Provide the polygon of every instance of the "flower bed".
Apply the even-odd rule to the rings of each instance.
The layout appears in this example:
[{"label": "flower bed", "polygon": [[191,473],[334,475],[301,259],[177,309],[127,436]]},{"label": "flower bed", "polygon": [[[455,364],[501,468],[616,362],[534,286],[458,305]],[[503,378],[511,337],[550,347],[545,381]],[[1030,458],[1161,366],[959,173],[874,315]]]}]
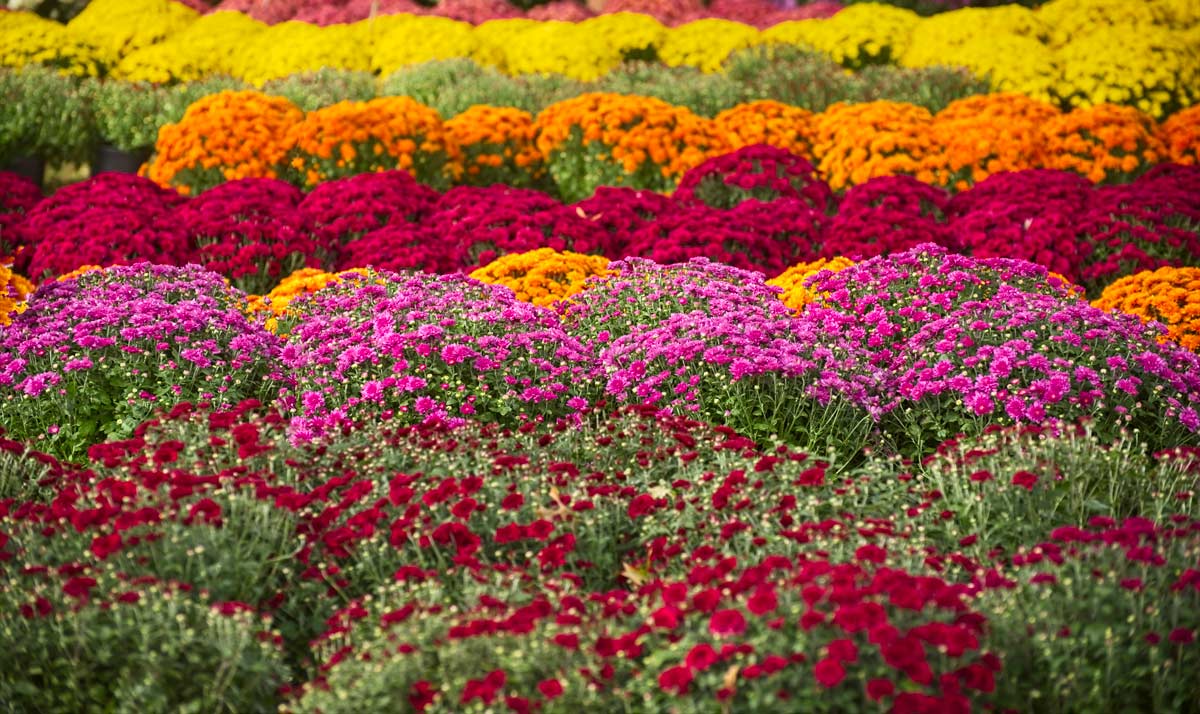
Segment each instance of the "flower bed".
[{"label": "flower bed", "polygon": [[[224,2],[261,18],[156,0],[97,0],[66,27],[0,11],[0,63],[56,66],[0,75],[0,98],[19,120],[0,127],[0,160],[49,148],[68,161],[98,136],[134,149],[157,133],[160,154],[137,176],[103,174],[44,195],[34,183],[0,171],[0,701],[15,711],[576,714],[580,712],[1192,712],[1200,648],[1200,183],[1193,100],[1196,12],[1183,0],[1067,0],[950,11],[941,0],[854,3],[825,21],[751,0],[634,0],[528,9],[496,0],[447,0],[433,16],[410,0],[367,3]],[[219,71],[268,85],[261,92],[227,79],[175,89],[111,82],[113,76],[183,82]],[[944,57],[988,75],[998,95],[962,71],[926,67]],[[83,87],[54,70],[109,76]]]},{"label": "flower bed", "polygon": [[667,263],[705,256],[774,277],[795,264],[840,257],[856,260],[897,253],[929,241],[975,258],[1014,257],[1032,261],[1076,284],[1093,298],[1119,278],[1162,267],[1200,267],[1200,206],[1196,201],[1197,168],[1167,164],[1127,185],[1095,187],[1075,173],[1036,169],[998,174],[954,195],[906,176],[875,178],[837,197],[804,159],[770,146],[753,146],[707,161],[686,174],[674,196],[629,189],[600,189],[590,198],[568,205],[532,188],[459,186],[441,195],[400,171],[353,176],[324,183],[306,194],[277,179],[248,179],[226,183],[188,199],[134,177],[104,176],[74,185],[20,213],[5,214],[17,273],[42,281],[90,264],[106,266],[140,260],[176,265],[199,260],[250,293],[265,294],[287,274],[305,265],[330,271],[369,267],[442,273],[480,269],[498,258],[544,248],[610,258],[644,257]]},{"label": "flower bed", "polygon": [[656,98],[594,92],[548,105],[536,118],[518,110],[476,106],[446,121],[430,108],[406,97],[381,98],[364,103],[345,102],[304,114],[284,99],[247,91],[216,94],[192,105],[179,123],[166,125],[160,132],[155,155],[143,171],[160,184],[195,193],[226,178],[283,177],[307,188],[333,178],[374,171],[404,169],[436,188],[453,181],[475,185],[547,186],[567,200],[583,200],[602,185],[671,191],[691,168],[736,149],[764,143],[809,159],[829,186],[838,192],[883,176],[906,176],[959,191],[996,173],[1043,167],[1074,172],[1096,183],[1125,183],[1177,154],[1186,163],[1192,151],[1177,125],[1160,125],[1138,110],[1106,105],[1060,113],[1048,104],[1006,95],[955,101],[936,115],[917,105],[884,101],[835,105],[817,114],[771,102],[745,103],[709,119]]}]

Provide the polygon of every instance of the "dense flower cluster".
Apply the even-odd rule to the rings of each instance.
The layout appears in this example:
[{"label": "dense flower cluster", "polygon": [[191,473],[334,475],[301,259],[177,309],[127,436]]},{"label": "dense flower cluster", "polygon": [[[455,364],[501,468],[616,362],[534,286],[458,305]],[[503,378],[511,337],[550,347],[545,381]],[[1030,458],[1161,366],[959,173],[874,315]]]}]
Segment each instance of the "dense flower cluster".
[{"label": "dense flower cluster", "polygon": [[903,9],[871,4],[854,4],[828,19],[787,22],[772,27],[763,33],[764,39],[803,46],[828,54],[837,62],[854,70],[873,64],[886,64],[894,62],[906,52],[912,32],[919,20],[915,13]]},{"label": "dense flower cluster", "polygon": [[715,72],[720,70],[724,61],[734,52],[760,43],[760,33],[753,27],[723,19],[711,18],[697,20],[681,25],[668,32],[657,52],[659,59],[669,66],[693,66],[705,72]]},{"label": "dense flower cluster", "polygon": [[1084,415],[1094,418],[1097,431],[1111,436],[1128,425],[1160,444],[1177,443],[1181,435],[1200,428],[1194,401],[1200,390],[1200,363],[1193,354],[1158,340],[1163,329],[1144,325],[1134,317],[1101,312],[1076,297],[1065,285],[1031,263],[1001,259],[977,260],[947,254],[929,244],[904,253],[876,258],[819,279],[810,286],[823,294],[819,305],[809,306],[798,319],[819,323],[827,332],[847,319],[862,320],[853,333],[872,354],[870,364],[888,372],[889,397],[894,400],[887,418],[897,420],[896,430],[920,446],[961,432],[979,433],[980,423],[994,420],[1039,423],[1052,418],[1072,420]]},{"label": "dense flower cluster", "polygon": [[1154,271],[1144,271],[1118,279],[1107,286],[1093,305],[1105,311],[1115,310],[1135,315],[1146,321],[1154,320],[1166,326],[1170,338],[1189,350],[1200,351],[1200,268],[1180,268],[1164,267]]},{"label": "dense flower cluster", "polygon": [[1131,185],[1106,187],[1094,193],[1089,212],[1078,218],[1079,231],[1086,239],[1092,250],[1081,268],[1080,282],[1094,294],[1117,278],[1141,271],[1167,266],[1197,265],[1200,257],[1200,212],[1191,197],[1200,185],[1200,171],[1193,167],[1170,167],[1175,171],[1151,173]]},{"label": "dense flower cluster", "polygon": [[296,73],[317,71],[323,68],[337,68],[345,70],[366,71],[371,69],[371,59],[368,53],[370,37],[373,29],[368,23],[322,27],[296,22],[285,22],[241,37],[242,44],[229,60],[231,74],[259,88],[269,81],[281,79]]},{"label": "dense flower cluster", "polygon": [[233,404],[246,397],[267,398],[279,390],[278,373],[279,346],[272,335],[249,322],[240,310],[241,296],[218,276],[197,266],[181,268],[144,264],[86,272],[70,280],[45,283],[31,298],[30,305],[0,332],[0,411],[7,433],[76,458],[98,438],[124,438],[157,407],[186,400],[207,400],[217,404]]},{"label": "dense flower cluster", "polygon": [[481,415],[510,423],[527,414],[563,412],[573,402],[583,349],[563,332],[552,312],[517,300],[510,289],[476,282],[463,276],[402,275],[371,272],[362,280],[328,286],[303,302],[291,303],[297,319],[281,362],[296,379],[294,395],[286,397],[294,439],[304,442],[329,434],[357,419],[383,412],[408,421]]},{"label": "dense flower cluster", "polygon": [[80,76],[94,76],[100,73],[100,59],[96,50],[61,24],[46,19],[32,13],[7,11],[0,13],[0,67],[12,67],[21,68],[27,65],[41,65],[55,68],[65,73]]},{"label": "dense flower cluster", "polygon": [[246,310],[252,316],[261,316],[265,327],[272,332],[278,332],[279,319],[292,316],[289,310],[292,301],[303,295],[310,295],[338,281],[349,279],[359,279],[366,271],[360,270],[330,273],[314,268],[300,268],[285,277],[265,295],[247,295]]},{"label": "dense flower cluster", "polygon": [[487,186],[503,182],[516,186],[535,186],[541,181],[544,172],[541,154],[535,145],[535,132],[533,115],[517,108],[477,105],[446,121],[445,130],[448,140],[461,155],[461,181],[469,185]]},{"label": "dense flower cluster", "polygon": [[146,176],[160,185],[173,187],[185,194],[195,194],[225,181],[243,178],[279,178],[276,168],[287,153],[286,135],[305,118],[300,110],[286,100],[252,91],[227,91],[203,98],[190,106],[180,122],[160,128],[153,159],[143,168]]},{"label": "dense flower cluster", "polygon": [[1046,155],[1049,150],[1044,133],[1046,123],[1060,115],[1052,105],[1013,93],[998,93],[957,100],[935,115],[929,129],[936,151],[926,159],[926,169],[932,171],[932,183],[961,191],[993,174],[1026,170],[1047,165]]},{"label": "dense flower cluster", "polygon": [[901,174],[914,176],[928,182],[930,175],[923,165],[927,157],[937,151],[929,131],[932,121],[931,113],[921,107],[884,102],[872,102],[860,104],[836,104],[813,119],[813,152],[818,162],[818,169],[834,190],[841,190],[851,185],[864,183],[872,178]]},{"label": "dense flower cluster", "polygon": [[1160,125],[1158,135],[1164,145],[1164,149],[1172,162],[1191,165],[1200,162],[1200,108],[1190,108],[1173,115]]},{"label": "dense flower cluster", "polygon": [[396,170],[347,177],[327,182],[316,187],[304,197],[300,207],[309,221],[320,251],[328,262],[336,262],[343,246],[367,233],[396,221],[418,223],[427,217],[439,195],[428,187],[417,182],[408,172]]},{"label": "dense flower cluster", "polygon": [[736,149],[762,144],[777,147],[797,156],[812,157],[812,130],[811,125],[812,113],[805,109],[791,106],[772,100],[760,100],[741,104],[718,114],[713,118],[719,129],[728,136],[731,148]]},{"label": "dense flower cluster", "polygon": [[786,306],[798,312],[803,310],[804,306],[815,301],[818,296],[808,289],[811,279],[825,271],[836,272],[855,265],[850,259],[838,256],[831,259],[820,258],[811,262],[797,263],[779,275],[767,281],[767,285],[778,287],[782,290],[780,299]]},{"label": "dense flower cluster", "polygon": [[828,185],[816,176],[813,166],[801,156],[767,145],[753,145],[708,160],[685,174],[673,196],[683,203],[698,201],[715,208],[732,208],[749,199],[771,202],[781,199],[795,199],[820,212],[828,210],[835,202]]},{"label": "dense flower cluster", "polygon": [[187,263],[192,256],[186,236],[177,226],[161,220],[181,200],[179,196],[139,177],[119,174],[103,174],[91,180],[65,187],[53,196],[38,203],[15,229],[16,240],[21,246],[15,264],[20,271],[38,281],[62,275],[85,265],[109,266],[146,260],[158,263],[180,265]]},{"label": "dense flower cluster", "polygon": [[486,283],[502,285],[511,289],[518,300],[544,307],[549,307],[582,291],[588,278],[607,275],[609,260],[601,256],[591,256],[567,251],[561,252],[548,248],[540,248],[529,252],[511,254],[498,258],[487,265],[470,273],[470,278]]},{"label": "dense flower cluster", "polygon": [[233,48],[239,48],[267,28],[264,24],[238,12],[218,12],[203,16],[168,37],[165,41],[140,48],[125,55],[118,64],[108,69],[109,76],[128,81],[143,81],[161,83],[198,81],[212,76],[233,75],[235,71]]},{"label": "dense flower cluster", "polygon": [[0,263],[10,262],[19,244],[16,239],[14,229],[24,218],[43,198],[41,190],[32,180],[16,174],[0,171]]},{"label": "dense flower cluster", "polygon": [[1074,171],[1094,182],[1129,180],[1162,159],[1165,152],[1155,133],[1155,127],[1149,116],[1131,108],[1108,104],[1102,104],[1086,109],[1073,111],[1048,120],[1043,128],[1046,137],[1044,167]]},{"label": "dense flower cluster", "polygon": [[967,253],[980,258],[1017,258],[1034,262],[1075,282],[1081,280],[1081,268],[1092,248],[1078,233],[1076,219],[1086,211],[1092,200],[1092,189],[1086,180],[1073,174],[1044,170],[1035,170],[1016,173],[1001,173],[984,180],[969,191],[959,194],[948,205],[953,218],[950,225],[954,239]]},{"label": "dense flower cluster", "polygon": [[858,2],[843,9],[829,1],[784,8],[759,0],[725,0],[707,5],[689,0],[609,0],[596,17],[583,8],[544,7],[529,15],[502,0],[448,0],[429,9],[410,0],[308,4],[293,1],[264,3],[228,0],[201,19],[184,5],[163,0],[107,0],[90,6],[65,28],[25,12],[8,12],[1,25],[0,64],[19,66],[36,62],[64,67],[77,74],[93,74],[106,68],[118,76],[151,81],[183,80],[228,73],[257,86],[285,75],[324,67],[385,73],[434,59],[471,57],[511,74],[555,74],[591,81],[629,59],[652,59],[670,66],[690,66],[714,72],[732,51],[762,44],[783,45],[817,51],[852,70],[886,63],[915,67],[964,67],[1002,91],[1014,91],[1070,109],[1108,103],[1122,104],[1161,118],[1190,105],[1197,100],[1196,18],[1184,0],[1155,0],[1136,12],[1111,2],[1054,0],[1035,10],[1007,4],[1001,7],[963,7],[932,17],[922,17],[908,9]]},{"label": "dense flower cluster", "polygon": [[[733,105],[710,119],[658,98],[610,91],[592,92],[547,104],[535,119],[524,109],[475,103],[445,122],[435,109],[404,95],[342,102],[303,113],[285,98],[229,90],[194,103],[179,123],[165,125],[159,133],[156,157],[146,167],[147,175],[162,184],[194,192],[231,178],[282,177],[308,188],[335,177],[401,168],[436,188],[452,184],[547,187],[568,200],[582,200],[604,185],[670,191],[684,174],[710,158],[763,143],[812,161],[821,177],[838,192],[876,177],[901,175],[960,191],[996,173],[1049,167],[1076,172],[1099,184],[1128,181],[1174,156],[1187,164],[1200,138],[1187,111],[1161,125],[1137,109],[1108,104],[1061,112],[1053,105],[1016,94],[983,95],[952,101],[935,115],[919,105],[887,100],[834,104],[818,114],[767,99]],[[397,90],[425,96],[419,80]],[[550,96],[560,91],[547,79]]]},{"label": "dense flower cluster", "polygon": [[[1072,673],[1085,707],[1137,707],[1149,691],[1174,708],[1191,696],[1199,589],[1200,522],[1195,518],[1196,429],[1176,426],[1198,402],[1196,356],[1157,341],[1157,330],[1089,308],[1037,267],[1017,261],[975,261],[926,248],[816,276],[813,303],[796,316],[760,276],[702,260],[671,266],[628,260],[554,312],[517,301],[510,290],[455,277],[373,274],[331,283],[290,303],[283,345],[239,315],[243,297],[198,268],[118,268],[45,285],[13,326],[50,329],[43,338],[0,336],[20,344],[90,338],[109,314],[124,311],[95,365],[68,370],[152,379],[171,372],[140,360],[158,350],[217,360],[238,348],[280,368],[282,382],[254,378],[243,383],[283,390],[277,409],[225,393],[214,407],[178,402],[245,373],[214,365],[192,372],[199,390],[156,400],[163,413],[89,449],[85,468],[65,465],[16,441],[0,440],[0,624],[18,637],[0,652],[0,692],[24,708],[52,709],[46,687],[22,687],[32,676],[73,683],[53,704],[72,709],[150,699],[176,707],[214,709],[213,696],[241,711],[357,712],[369,706],[462,709],[495,704],[522,711],[607,711],[632,698],[658,709],[775,706],[783,690],[791,704],[912,712],[1014,707]],[[918,414],[942,383],[948,398],[932,419],[981,406],[973,393],[954,405],[965,380],[990,378],[1009,396],[980,436],[937,443],[938,425]],[[1092,423],[1029,425],[1038,404],[1080,407],[1092,386],[1106,403]],[[762,449],[732,426],[752,435],[812,444],[830,460],[770,442]],[[1134,431],[1113,433],[1110,420],[1134,400]],[[858,447],[910,450],[929,459],[901,462]],[[116,642],[129,649],[121,663],[96,671]],[[633,403],[619,414],[588,408],[603,398]],[[217,347],[172,344],[210,329]],[[76,457],[61,439],[25,440]],[[699,413],[719,427],[664,412]],[[93,293],[62,309],[83,285]],[[1136,417],[1160,409],[1152,428]],[[54,322],[83,314],[73,329]]]},{"label": "dense flower cluster", "polygon": [[13,315],[24,311],[28,297],[34,292],[34,285],[21,276],[12,272],[8,267],[0,265],[0,326],[6,326],[10,324]]},{"label": "dense flower cluster", "polygon": [[544,156],[550,173],[564,198],[576,201],[590,196],[598,185],[621,185],[658,190],[668,189],[688,170],[700,164],[707,158],[726,151],[728,143],[712,121],[698,116],[687,110],[653,98],[594,93],[556,103],[537,116],[537,147]]},{"label": "dense flower cluster", "polygon": [[227,278],[233,287],[249,293],[262,293],[271,289],[285,276],[300,268],[316,262],[318,251],[305,216],[298,207],[303,195],[291,185],[274,179],[245,179],[226,183],[204,192],[194,199],[183,203],[163,217],[162,221],[175,227],[188,238],[191,258],[204,267]]},{"label": "dense flower cluster", "polygon": [[182,4],[168,0],[91,0],[85,9],[67,24],[67,31],[82,43],[95,48],[97,61],[104,67],[116,66],[124,56],[150,45],[161,42],[183,29],[198,17],[196,11]]},{"label": "dense flower cluster", "polygon": [[934,243],[957,249],[959,243],[944,222],[948,201],[947,195],[940,189],[922,183],[908,176],[877,177],[852,188],[845,194],[829,224],[818,254],[827,259],[845,256],[856,260],[905,251],[923,243]]},{"label": "dense flower cluster", "polygon": [[567,206],[544,192],[503,186],[459,186],[441,195],[401,171],[364,174],[321,184],[306,196],[285,183],[268,179],[245,180],[205,195],[221,208],[189,208],[189,201],[139,178],[108,176],[77,184],[38,204],[27,217],[12,214],[11,238],[18,271],[38,280],[67,273],[85,264],[108,265],[143,260],[167,264],[203,260],[252,293],[265,293],[284,275],[303,264],[331,271],[372,266],[394,271],[469,272],[505,255],[547,248],[617,259],[634,255],[668,263],[703,256],[773,276],[798,263],[840,257],[859,259],[899,252],[928,241],[979,258],[1018,258],[1037,263],[1094,297],[1116,278],[1161,267],[1200,266],[1200,195],[1195,166],[1162,165],[1127,185],[1098,187],[1068,171],[1033,170],[998,173],[955,195],[907,176],[877,177],[836,197],[805,160],[770,146],[753,146],[708,161],[686,174],[674,196],[623,188],[604,188],[588,199]]},{"label": "dense flower cluster", "polygon": [[293,174],[300,185],[311,187],[330,179],[385,170],[403,169],[424,183],[440,188],[448,186],[450,178],[460,170],[457,148],[449,139],[441,118],[436,111],[407,97],[387,97],[364,102],[342,102],[308,113],[303,120],[291,125],[280,145],[287,148],[278,174]]},{"label": "dense flower cluster", "polygon": [[[616,711],[955,714],[1052,710],[1056,714],[1194,710],[1200,649],[1200,136],[1194,111],[1200,12],[1189,0],[1051,0],[1034,9],[986,0],[897,0],[780,8],[764,0],[604,0],[528,11],[526,0],[446,0],[429,9],[411,0],[225,0],[203,17],[160,0],[98,0],[70,28],[0,10],[0,63],[182,83],[219,73],[240,78],[174,86],[144,98],[164,136],[146,177],[106,174],[47,193],[0,172],[0,702],[15,711],[605,714]],[[29,128],[59,112],[49,91],[36,112],[11,98],[77,82],[45,68],[0,74],[17,112],[6,146],[44,149]],[[247,79],[263,91],[220,94],[184,113],[192,99]]]}]

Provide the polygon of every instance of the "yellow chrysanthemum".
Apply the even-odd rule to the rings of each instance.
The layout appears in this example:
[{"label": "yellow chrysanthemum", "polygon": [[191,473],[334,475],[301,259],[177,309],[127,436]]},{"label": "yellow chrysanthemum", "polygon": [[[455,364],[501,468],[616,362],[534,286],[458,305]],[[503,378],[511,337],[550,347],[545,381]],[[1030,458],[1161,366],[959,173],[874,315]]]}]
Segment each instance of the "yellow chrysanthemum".
[{"label": "yellow chrysanthemum", "polygon": [[559,74],[583,81],[593,81],[617,67],[622,62],[622,56],[618,47],[605,44],[600,36],[589,32],[580,24],[557,21],[547,21],[533,26],[516,36],[505,49],[504,70],[512,74]]},{"label": "yellow chrysanthemum", "polygon": [[872,3],[858,3],[843,9],[831,18],[782,22],[762,32],[764,42],[779,42],[805,47],[828,54],[833,60],[849,68],[856,69],[867,65],[892,63],[906,52],[910,44],[912,33],[920,19],[916,13],[889,5]]},{"label": "yellow chrysanthemum", "polygon": [[92,264],[87,264],[77,268],[74,270],[59,276],[56,280],[60,282],[73,279],[87,273],[104,270],[103,266]]},{"label": "yellow chrysanthemum", "polygon": [[512,289],[517,299],[541,306],[548,306],[577,294],[584,289],[584,282],[590,277],[608,275],[608,258],[581,254],[567,251],[561,252],[548,248],[542,248],[528,252],[506,255],[471,273],[469,277],[486,283],[503,285]]},{"label": "yellow chrysanthemum", "polygon": [[91,0],[83,11],[67,24],[67,31],[79,41],[96,47],[99,59],[105,67],[116,66],[125,56],[142,48],[161,42],[184,29],[199,18],[199,13],[185,5],[169,0]]},{"label": "yellow chrysanthemum", "polygon": [[10,324],[12,316],[23,312],[26,307],[26,300],[34,291],[34,286],[29,280],[13,272],[6,266],[0,264],[0,325],[6,326]]},{"label": "yellow chrysanthemum", "polygon": [[1182,32],[1149,25],[1106,26],[1102,25],[1074,37],[1060,49],[1062,78],[1055,91],[1059,100],[1067,105],[1083,107],[1106,103],[1126,105],[1158,118],[1194,103],[1200,96],[1200,48]]},{"label": "yellow chrysanthemum", "polygon": [[669,66],[691,66],[710,73],[719,71],[727,57],[733,52],[753,46],[761,41],[760,34],[755,28],[737,22],[716,18],[709,18],[691,22],[669,30],[658,52],[660,59]]},{"label": "yellow chrysanthemum", "polygon": [[371,69],[372,62],[365,39],[359,35],[365,31],[365,25],[332,25],[324,27],[289,20],[249,36],[241,46],[234,48],[230,62],[233,75],[258,87],[270,80],[282,78],[292,74],[328,68],[365,71]]},{"label": "yellow chrysanthemum", "polygon": [[820,258],[815,261],[794,265],[778,276],[767,281],[768,285],[779,287],[783,291],[779,298],[786,306],[798,312],[806,305],[817,299],[819,295],[809,290],[809,279],[824,271],[837,272],[853,266],[854,262],[847,258],[839,256],[831,259]]},{"label": "yellow chrysanthemum", "polygon": [[265,296],[247,295],[246,311],[252,315],[269,313],[264,322],[265,327],[273,332],[278,328],[278,318],[287,315],[291,302],[302,295],[312,294],[336,282],[355,276],[367,275],[368,271],[364,269],[353,269],[336,273],[329,273],[313,268],[302,268],[290,274]]},{"label": "yellow chrysanthemum", "polygon": [[59,69],[62,73],[80,76],[96,76],[100,69],[99,50],[78,38],[61,25],[29,12],[0,12],[0,67],[20,68],[29,65],[41,65]]},{"label": "yellow chrysanthemum", "polygon": [[233,63],[237,53],[229,50],[251,44],[253,37],[267,29],[267,25],[244,14],[230,11],[220,11],[203,17],[163,42],[145,47],[126,55],[110,73],[112,77],[132,81],[143,81],[159,83],[196,81],[216,75],[234,75],[237,71]]},{"label": "yellow chrysanthemum", "polygon": [[471,24],[447,18],[405,15],[395,15],[376,18],[375,22],[380,24],[374,30],[374,46],[369,69],[382,76],[389,74],[403,67],[430,61],[472,56],[479,45]]}]

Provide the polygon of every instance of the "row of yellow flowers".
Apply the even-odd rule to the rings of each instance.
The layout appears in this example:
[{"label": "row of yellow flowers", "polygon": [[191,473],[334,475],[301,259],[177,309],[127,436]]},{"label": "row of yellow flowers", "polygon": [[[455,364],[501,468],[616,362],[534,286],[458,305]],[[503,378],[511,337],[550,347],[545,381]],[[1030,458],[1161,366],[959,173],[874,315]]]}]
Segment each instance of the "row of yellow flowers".
[{"label": "row of yellow flowers", "polygon": [[442,188],[452,183],[534,185],[547,178],[570,201],[590,195],[597,185],[623,185],[669,192],[684,173],[709,158],[752,144],[770,144],[808,158],[836,191],[878,176],[905,174],[935,185],[961,190],[997,172],[1041,168],[1074,171],[1094,181],[1123,181],[1162,161],[1190,164],[1200,161],[1200,106],[1185,110],[1160,123],[1134,108],[1107,104],[1063,112],[1052,105],[1017,94],[980,95],[957,101],[935,115],[915,105],[886,101],[835,105],[819,114],[767,100],[740,105],[709,119],[655,98],[595,92],[555,103],[535,117],[518,109],[478,106],[445,121],[432,109],[407,97],[387,97],[365,102],[343,102],[305,114],[285,99],[252,91],[216,93],[191,105],[180,123],[166,125],[160,130],[155,155],[143,173],[162,185],[192,194],[227,180],[252,177],[285,178],[305,187],[342,176],[395,168],[406,169],[423,182]]},{"label": "row of yellow flowers", "polygon": [[962,9],[926,18],[890,5],[863,3],[850,6],[831,18],[784,22],[764,30],[722,19],[704,19],[669,29],[647,14],[615,13],[576,23],[522,19],[493,20],[476,26],[446,18],[400,14],[323,27],[294,21],[269,26],[235,12],[219,12],[203,16],[172,0],[93,0],[84,12],[64,26],[24,12],[0,12],[0,66],[47,64],[85,76],[105,72],[117,78],[158,82],[194,80],[213,75],[231,75],[257,85],[295,73],[329,67],[384,73],[429,60],[468,57],[512,74],[555,73],[583,80],[595,80],[630,57],[653,56],[671,66],[689,65],[714,73],[731,51],[778,42],[824,52],[851,70],[885,62],[909,67],[962,66],[991,81],[998,91],[1018,92],[1067,107],[1112,103],[1132,106],[1157,118],[1194,103],[1200,95],[1200,15],[1195,0],[1054,0],[1034,10],[1015,5]]}]

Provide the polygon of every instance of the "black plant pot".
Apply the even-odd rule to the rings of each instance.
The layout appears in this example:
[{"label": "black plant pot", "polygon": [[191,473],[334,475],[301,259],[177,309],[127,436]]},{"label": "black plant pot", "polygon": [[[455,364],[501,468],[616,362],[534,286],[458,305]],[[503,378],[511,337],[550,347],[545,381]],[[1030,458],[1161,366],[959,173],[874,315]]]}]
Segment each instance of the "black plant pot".
[{"label": "black plant pot", "polygon": [[21,155],[11,158],[5,165],[0,165],[0,170],[17,174],[26,177],[33,181],[40,187],[44,186],[45,170],[45,161],[39,157],[28,155]]},{"label": "black plant pot", "polygon": [[107,172],[136,174],[142,165],[149,157],[151,149],[141,149],[130,151],[122,150],[107,144],[102,144],[97,148],[95,160],[92,166],[92,175]]}]

